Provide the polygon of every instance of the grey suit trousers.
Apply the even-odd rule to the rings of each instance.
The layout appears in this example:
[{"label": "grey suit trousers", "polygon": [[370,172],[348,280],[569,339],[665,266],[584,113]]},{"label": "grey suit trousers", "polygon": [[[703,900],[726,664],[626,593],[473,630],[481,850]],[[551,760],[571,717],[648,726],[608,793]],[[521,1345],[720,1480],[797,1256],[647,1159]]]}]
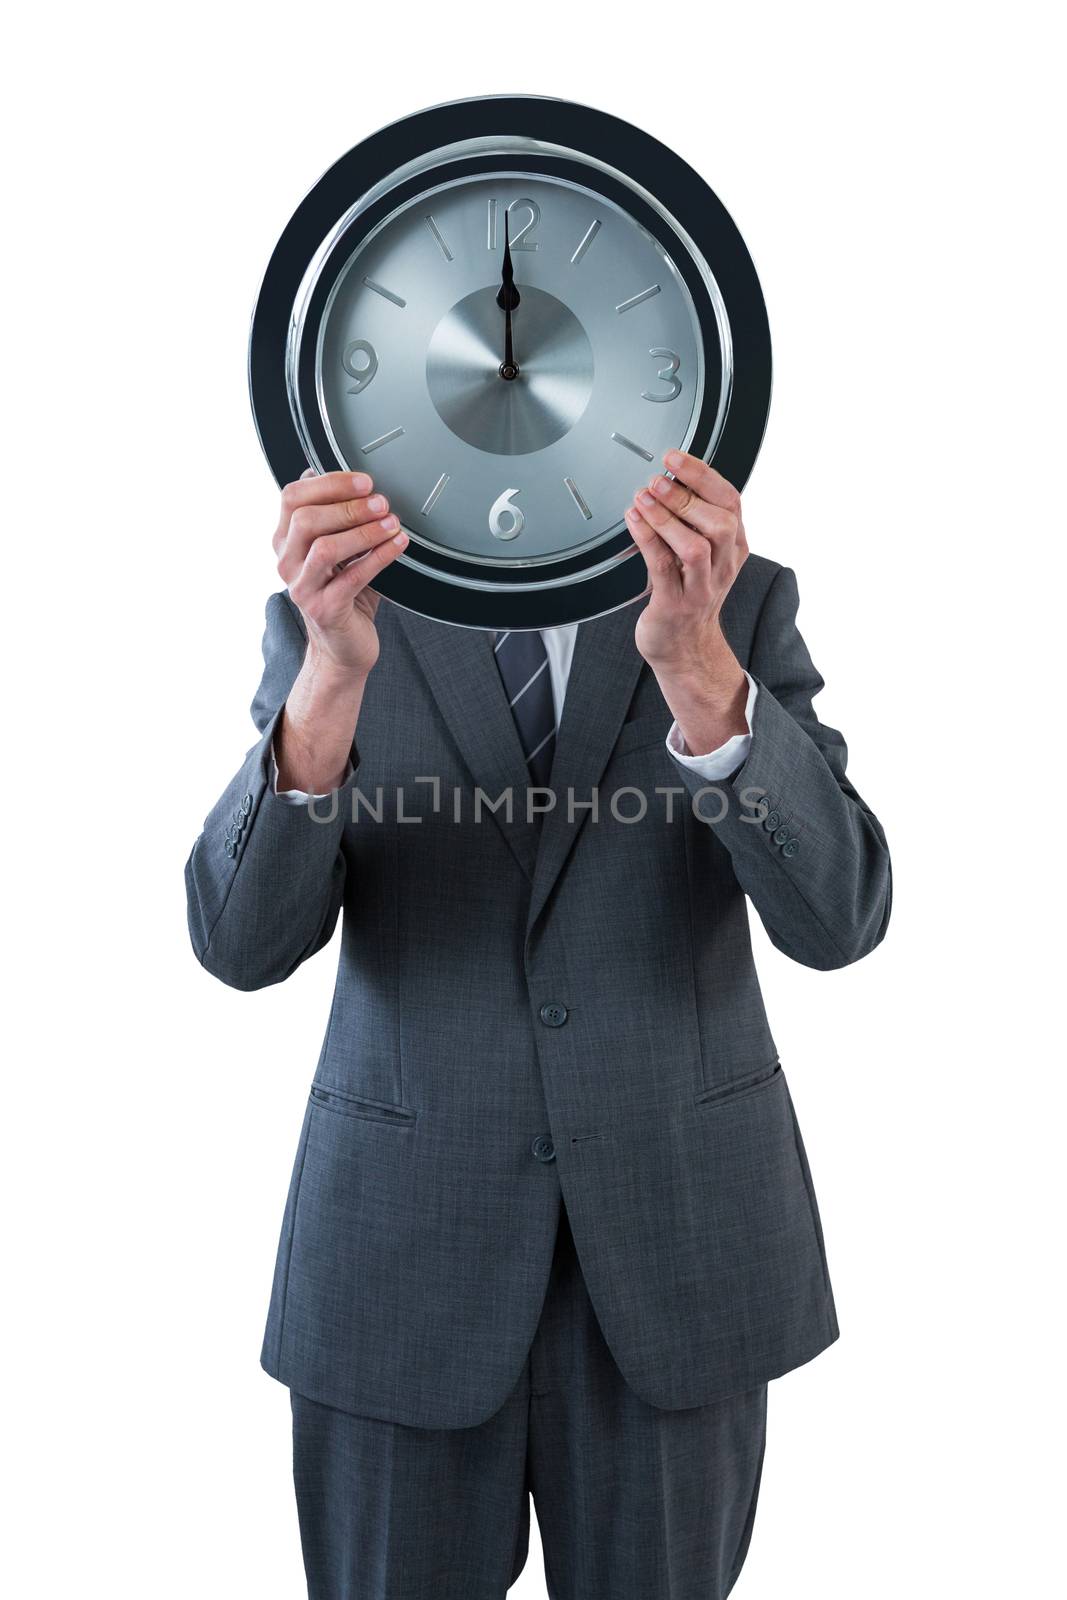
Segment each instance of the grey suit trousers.
[{"label": "grey suit trousers", "polygon": [[565,1210],[562,1206],[550,1277],[536,1333],[519,1381],[501,1408],[479,1426],[424,1429],[348,1413],[292,1392],[295,1483],[310,1600],[500,1600],[522,1570],[527,1554],[531,1494],[542,1538],[548,1594],[556,1600],[721,1600],[734,1585],[748,1550],[760,1484],[766,1431],[767,1384],[694,1408],[666,1410],[649,1405],[628,1387],[605,1344],[582,1277]]}]

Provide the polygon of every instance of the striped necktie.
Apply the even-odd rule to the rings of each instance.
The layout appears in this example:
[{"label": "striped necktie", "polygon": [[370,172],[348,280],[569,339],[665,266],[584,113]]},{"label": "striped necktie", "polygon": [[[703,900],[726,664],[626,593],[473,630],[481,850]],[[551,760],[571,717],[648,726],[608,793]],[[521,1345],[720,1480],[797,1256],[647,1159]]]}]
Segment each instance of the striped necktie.
[{"label": "striped necktie", "polygon": [[496,661],[516,725],[532,784],[542,787],[548,784],[556,742],[556,727],[550,671],[545,645],[538,631],[510,631],[496,634],[494,646]]}]

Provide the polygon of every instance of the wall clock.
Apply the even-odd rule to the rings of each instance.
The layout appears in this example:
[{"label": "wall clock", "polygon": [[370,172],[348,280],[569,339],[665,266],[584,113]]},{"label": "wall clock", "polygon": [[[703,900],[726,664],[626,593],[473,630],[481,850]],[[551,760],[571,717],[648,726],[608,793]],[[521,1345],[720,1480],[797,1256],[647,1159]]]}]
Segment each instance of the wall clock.
[{"label": "wall clock", "polygon": [[273,252],[253,314],[248,382],[263,451],[280,485],[306,469],[369,471],[412,539],[403,555],[375,581],[382,595],[416,612],[448,623],[485,628],[542,628],[601,615],[635,599],[646,589],[645,567],[625,527],[623,511],[672,446],[700,454],[740,488],[752,469],[764,430],[771,387],[770,338],[760,282],[740,234],[717,197],[692,168],[647,133],[600,111],[559,100],[522,96],[464,100],[416,113],[372,135],[332,166],[300,204]]}]

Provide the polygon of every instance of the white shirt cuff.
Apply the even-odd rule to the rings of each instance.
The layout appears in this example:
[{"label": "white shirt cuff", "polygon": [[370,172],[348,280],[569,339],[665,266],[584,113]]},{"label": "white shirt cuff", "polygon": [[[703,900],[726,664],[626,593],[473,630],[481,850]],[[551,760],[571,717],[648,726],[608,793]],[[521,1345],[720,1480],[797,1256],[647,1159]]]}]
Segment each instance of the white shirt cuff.
[{"label": "white shirt cuff", "polygon": [[757,696],[757,685],[751,675],[746,672],[749,688],[745,711],[747,732],[734,735],[715,751],[696,756],[688,750],[676,720],[672,725],[667,737],[667,747],[672,756],[679,764],[692,770],[708,781],[716,781],[728,778],[742,766],[748,757],[751,744],[753,714]]},{"label": "white shirt cuff", "polygon": [[[311,795],[296,789],[279,792],[278,785],[279,773],[272,744],[271,751],[271,789],[275,796],[287,804],[306,804],[309,799],[320,800],[328,797],[325,795]],[[351,761],[346,764],[346,769],[340,785],[347,783],[353,772]]]}]

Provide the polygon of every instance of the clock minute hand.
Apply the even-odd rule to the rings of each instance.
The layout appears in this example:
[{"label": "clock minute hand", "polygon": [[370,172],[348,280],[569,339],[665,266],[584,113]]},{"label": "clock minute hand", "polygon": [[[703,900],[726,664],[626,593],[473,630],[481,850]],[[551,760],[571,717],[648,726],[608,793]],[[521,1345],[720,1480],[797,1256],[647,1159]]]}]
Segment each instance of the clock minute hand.
[{"label": "clock minute hand", "polygon": [[504,228],[505,238],[500,289],[497,296],[497,303],[505,311],[505,341],[504,358],[498,371],[502,378],[510,381],[518,376],[519,370],[514,360],[512,326],[512,312],[520,303],[519,293],[514,283],[514,271],[510,248],[508,212],[504,211]]}]

